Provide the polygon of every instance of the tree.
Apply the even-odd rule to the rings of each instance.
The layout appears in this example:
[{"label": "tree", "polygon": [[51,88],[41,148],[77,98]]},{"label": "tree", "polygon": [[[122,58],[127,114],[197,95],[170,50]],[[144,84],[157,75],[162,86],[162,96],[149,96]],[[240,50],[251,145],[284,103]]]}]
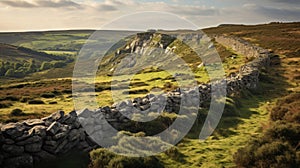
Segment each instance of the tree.
[{"label": "tree", "polygon": [[22,65],[21,63],[17,62],[15,63],[14,64],[14,68],[15,70],[19,69]]},{"label": "tree", "polygon": [[36,72],[37,68],[37,67],[34,60],[32,59],[29,60],[29,65],[27,69],[28,74],[29,73]]},{"label": "tree", "polygon": [[5,74],[6,77],[14,77],[14,70],[12,69],[11,69],[7,70],[7,72]]},{"label": "tree", "polygon": [[54,66],[49,62],[43,62],[41,66],[40,70],[45,70],[50,69]]}]

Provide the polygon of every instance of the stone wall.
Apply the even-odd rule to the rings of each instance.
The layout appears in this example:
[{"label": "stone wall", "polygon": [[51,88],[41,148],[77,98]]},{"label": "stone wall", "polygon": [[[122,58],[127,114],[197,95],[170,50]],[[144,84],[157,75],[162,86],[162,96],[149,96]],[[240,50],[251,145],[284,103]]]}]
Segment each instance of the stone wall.
[{"label": "stone wall", "polygon": [[[104,107],[91,111],[87,109],[77,112],[71,112],[65,115],[63,110],[41,119],[30,119],[22,122],[0,125],[1,130],[0,135],[0,167],[32,167],[34,163],[44,159],[49,159],[54,158],[73,149],[78,149],[88,151],[98,146],[89,135],[93,135],[101,133],[101,131],[106,129],[98,119],[105,119],[116,128],[121,123],[125,123],[130,121],[123,114],[129,115],[133,113],[136,108],[142,111],[162,111],[171,112],[178,111],[180,107],[180,103],[183,96],[190,96],[191,100],[199,100],[195,95],[200,96],[200,106],[202,106],[202,103],[210,100],[211,88],[211,84],[202,84],[197,88],[183,91],[179,89],[173,91],[166,94],[158,95],[149,94],[144,97],[132,100],[128,100],[114,104],[112,107]],[[238,38],[222,36],[215,36],[215,40],[219,43],[232,49],[248,58],[254,60],[241,67],[239,72],[231,76],[226,78],[227,88],[227,94],[231,94],[242,89],[257,88],[259,73],[261,68],[268,66],[269,62],[270,54],[267,50],[254,46],[247,42]],[[187,103],[198,103],[192,101]],[[195,94],[198,90],[200,94]]]}]

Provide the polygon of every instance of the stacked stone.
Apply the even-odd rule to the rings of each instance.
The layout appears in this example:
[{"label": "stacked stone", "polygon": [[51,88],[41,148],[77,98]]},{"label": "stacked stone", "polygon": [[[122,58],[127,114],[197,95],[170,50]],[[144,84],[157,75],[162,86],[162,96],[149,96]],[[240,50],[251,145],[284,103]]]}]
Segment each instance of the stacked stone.
[{"label": "stacked stone", "polygon": [[216,41],[217,42],[223,45],[231,48],[237,52],[238,53],[243,55],[248,59],[253,59],[253,60],[244,65],[240,68],[239,72],[232,77],[228,77],[227,80],[227,95],[244,88],[251,89],[252,89],[256,88],[259,80],[259,74],[262,68],[269,66],[271,53],[268,52],[268,50],[262,48],[251,44],[248,42],[242,39],[235,37],[219,35],[214,37]]},{"label": "stacked stone", "polygon": [[62,110],[47,117],[40,119],[31,119],[16,123],[11,123],[1,126],[0,139],[0,146],[1,150],[0,155],[0,167],[32,167],[34,163],[43,159],[48,159],[55,158],[57,155],[65,153],[76,147],[77,148],[89,150],[90,145],[86,143],[86,136],[85,132],[78,121],[77,118],[76,112],[72,112],[66,115],[65,116]]},{"label": "stacked stone", "polygon": [[88,151],[94,148],[99,147],[91,137],[101,137],[103,138],[112,136],[106,133],[109,126],[102,121],[108,122],[112,126],[116,128],[122,123],[129,122],[132,115],[136,113],[147,115],[149,111],[160,113],[163,111],[170,112],[178,112],[183,105],[189,107],[198,105],[202,107],[204,102],[209,101],[211,97],[212,88],[221,89],[217,87],[223,82],[227,83],[227,94],[231,94],[246,88],[254,88],[257,86],[260,69],[269,65],[270,53],[262,48],[254,46],[238,38],[220,36],[216,36],[216,41],[226,46],[231,47],[238,52],[244,55],[248,58],[254,58],[254,60],[241,67],[239,72],[229,77],[224,81],[216,81],[209,84],[200,84],[197,88],[183,89],[177,89],[169,93],[157,95],[149,94],[144,97],[131,100],[126,100],[115,104],[111,107],[106,106],[92,111],[86,109],[76,112],[71,112],[65,116],[63,110],[41,119],[32,119],[16,123],[11,123],[4,125],[0,125],[0,167],[32,167],[34,163],[43,159],[49,159],[54,158],[73,149],[80,149]]}]

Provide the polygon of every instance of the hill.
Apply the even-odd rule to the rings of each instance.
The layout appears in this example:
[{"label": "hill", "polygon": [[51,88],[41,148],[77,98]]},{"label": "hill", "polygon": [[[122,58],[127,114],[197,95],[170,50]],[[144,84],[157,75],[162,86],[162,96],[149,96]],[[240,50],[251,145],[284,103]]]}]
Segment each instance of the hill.
[{"label": "hill", "polygon": [[20,78],[32,73],[49,69],[54,68],[62,67],[66,65],[68,62],[72,62],[74,60],[72,59],[66,55],[61,55],[59,56],[51,54],[48,54],[44,52],[35,51],[31,49],[23,47],[14,46],[14,45],[0,43],[0,76],[11,77],[15,77]]}]

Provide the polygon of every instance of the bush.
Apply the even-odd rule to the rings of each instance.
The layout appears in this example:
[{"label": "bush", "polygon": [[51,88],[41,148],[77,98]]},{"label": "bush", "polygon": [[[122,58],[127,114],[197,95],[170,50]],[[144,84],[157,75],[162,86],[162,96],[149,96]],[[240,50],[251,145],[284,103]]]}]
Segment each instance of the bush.
[{"label": "bush", "polygon": [[288,144],[278,141],[269,142],[259,141],[253,141],[252,144],[244,148],[238,150],[238,151],[234,156],[234,160],[238,167],[258,167],[262,168],[277,167],[297,167],[297,158],[295,150]]},{"label": "bush", "polygon": [[18,109],[13,109],[10,114],[13,116],[20,116],[24,115],[24,112],[22,110],[17,108]]},{"label": "bush", "polygon": [[41,100],[30,100],[29,99],[28,104],[46,104]]},{"label": "bush", "polygon": [[4,98],[6,99],[5,100],[15,101],[19,101],[19,98],[15,96],[8,96]]},{"label": "bush", "polygon": [[41,94],[41,97],[46,98],[54,98],[55,96],[55,94],[53,93],[45,93]]},{"label": "bush", "polygon": [[299,149],[300,141],[300,112],[299,108],[300,98],[300,94],[296,93],[297,94],[291,94],[278,100],[275,107],[272,109],[270,117],[271,121],[272,121],[269,129],[265,130],[263,136],[259,139],[254,140],[245,147],[237,151],[234,156],[234,160],[238,167],[259,167],[263,168],[272,167],[297,167],[300,162],[300,153]]},{"label": "bush", "polygon": [[0,102],[0,108],[7,108],[13,105],[12,104],[12,103],[7,101],[4,101]]},{"label": "bush", "polygon": [[53,67],[56,68],[61,68],[67,65],[66,64],[66,63],[60,61],[56,61],[54,62],[53,63]]},{"label": "bush", "polygon": [[184,155],[181,153],[180,152],[177,147],[173,147],[171,148],[166,151],[165,150],[165,154],[174,160],[181,161],[183,160]]},{"label": "bush", "polygon": [[270,116],[272,121],[284,120],[295,123],[299,123],[300,125],[300,105],[299,107],[300,101],[300,93],[295,93],[287,96],[278,100],[275,107],[271,110],[271,114]]},{"label": "bush", "polygon": [[49,62],[43,62],[41,66],[40,70],[45,70],[50,69],[54,66]]},{"label": "bush", "polygon": [[25,103],[32,98],[29,98],[31,97],[25,96],[21,98],[20,101],[20,102]]},{"label": "bush", "polygon": [[128,157],[114,154],[106,149],[100,148],[102,149],[97,149],[90,152],[90,154],[91,162],[89,167],[92,168],[141,168],[139,167],[148,168],[163,168],[163,166],[157,158],[153,156],[149,157]]}]

